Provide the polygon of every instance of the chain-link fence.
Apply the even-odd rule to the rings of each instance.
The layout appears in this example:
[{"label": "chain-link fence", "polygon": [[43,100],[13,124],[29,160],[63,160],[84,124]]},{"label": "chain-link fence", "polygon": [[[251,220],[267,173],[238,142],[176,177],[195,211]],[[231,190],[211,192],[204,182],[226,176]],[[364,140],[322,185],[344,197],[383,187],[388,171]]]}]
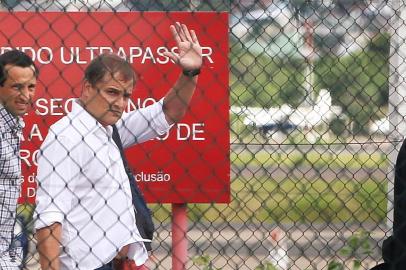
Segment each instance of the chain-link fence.
[{"label": "chain-link fence", "polygon": [[[231,12],[231,82],[232,180],[243,183],[235,196],[245,203],[245,209],[253,208],[251,224],[262,224],[255,232],[271,233],[270,244],[262,242],[264,258],[268,257],[271,263],[285,269],[348,269],[369,269],[381,260],[380,243],[389,234],[392,226],[392,200],[393,196],[392,171],[398,148],[403,136],[395,133],[394,127],[402,122],[389,122],[389,113],[402,114],[397,106],[403,98],[388,95],[398,91],[391,76],[399,67],[392,64],[395,58],[401,61],[394,45],[399,33],[399,15],[401,11],[395,4],[381,1],[273,1],[268,3],[252,3],[248,6],[240,5],[237,12]],[[271,225],[266,230],[264,224]]]},{"label": "chain-link fence", "polygon": [[[185,237],[188,241],[186,269],[369,269],[381,261],[381,242],[392,234],[394,164],[404,135],[404,99],[403,82],[404,4],[400,2],[335,0],[327,1],[266,0],[258,1],[96,1],[62,1],[2,1],[3,17],[1,31],[2,47],[29,47],[27,53],[37,55],[36,62],[40,67],[35,120],[47,128],[64,114],[65,101],[82,94],[83,74],[90,54],[101,54],[100,47],[119,48],[137,42],[133,65],[140,81],[141,104],[151,96],[157,101],[166,92],[154,90],[171,86],[180,72],[157,51],[145,52],[154,36],[157,40],[155,46],[171,47],[169,25],[181,18],[198,28],[197,34],[203,36],[203,66],[191,108],[186,112],[187,124],[175,127],[174,139],[169,146],[155,140],[144,149],[142,144],[129,154],[131,169],[136,172],[150,166],[159,172],[152,177],[165,183],[166,167],[175,166],[180,175],[179,189],[174,188],[170,199],[159,200],[169,191],[136,173],[136,178],[146,195],[153,214],[156,231],[152,245],[153,251],[146,265],[150,269],[172,269],[174,259],[172,238],[173,206],[187,202],[188,229]],[[32,204],[21,201],[17,214],[24,231],[17,238],[25,249],[24,269],[39,269],[39,258],[33,237]],[[23,150],[24,196],[30,197],[36,184],[28,180],[37,162]],[[28,119],[25,141],[35,141],[33,148],[38,148],[45,137]],[[65,64],[51,57],[56,50],[65,47],[74,48],[70,55],[76,59],[63,58]],[[47,50],[42,44],[47,35],[55,36],[59,43]],[[106,45],[101,37],[105,31],[116,38]],[[57,152],[63,165],[70,154]],[[161,158],[152,157],[147,153],[158,149]],[[223,24],[228,24],[229,36],[224,38]],[[145,28],[137,32],[130,27],[134,24]],[[78,50],[95,47],[85,53],[85,59]],[[222,63],[222,57],[229,61],[229,87],[226,61]],[[59,20],[60,14],[45,11],[62,11],[66,16]],[[101,17],[92,11],[115,11],[119,13],[99,13]],[[139,97],[136,90],[132,97],[134,105]],[[195,163],[208,163],[209,171]],[[199,138],[205,138],[208,143],[201,145]],[[50,25],[37,29],[36,24]],[[220,130],[227,130],[226,139]],[[80,30],[88,25],[90,31]],[[83,16],[72,13],[80,10]],[[36,141],[30,137],[44,137]],[[50,79],[40,79],[51,74]],[[214,88],[219,95],[211,93]]]}]

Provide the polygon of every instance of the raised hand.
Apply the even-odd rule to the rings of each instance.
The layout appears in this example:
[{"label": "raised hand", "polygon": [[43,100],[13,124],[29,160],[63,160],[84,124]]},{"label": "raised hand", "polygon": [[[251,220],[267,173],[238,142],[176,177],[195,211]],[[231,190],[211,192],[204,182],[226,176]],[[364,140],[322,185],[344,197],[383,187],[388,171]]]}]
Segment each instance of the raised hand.
[{"label": "raised hand", "polygon": [[176,21],[176,24],[169,27],[175,40],[178,48],[178,53],[165,53],[165,55],[169,57],[183,69],[187,71],[192,70],[200,69],[202,64],[202,50],[194,30],[189,30],[187,26]]}]

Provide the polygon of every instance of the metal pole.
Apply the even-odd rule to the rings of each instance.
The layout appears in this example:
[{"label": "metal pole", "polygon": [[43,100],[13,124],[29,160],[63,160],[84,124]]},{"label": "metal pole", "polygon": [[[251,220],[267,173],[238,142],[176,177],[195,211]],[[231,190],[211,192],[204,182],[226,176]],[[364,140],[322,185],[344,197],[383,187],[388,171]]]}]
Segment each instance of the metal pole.
[{"label": "metal pole", "polygon": [[187,237],[187,203],[173,203],[172,206],[172,266],[172,270],[182,270],[186,269],[187,255],[188,244]]}]

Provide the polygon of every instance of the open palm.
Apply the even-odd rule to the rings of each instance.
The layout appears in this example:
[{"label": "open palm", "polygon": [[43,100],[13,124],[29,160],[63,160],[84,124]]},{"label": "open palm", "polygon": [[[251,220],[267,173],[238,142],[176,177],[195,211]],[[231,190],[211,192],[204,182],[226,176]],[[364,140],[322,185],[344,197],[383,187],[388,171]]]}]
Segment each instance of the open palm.
[{"label": "open palm", "polygon": [[178,50],[178,54],[172,53],[166,53],[166,55],[172,59],[176,63],[181,66],[182,70],[191,70],[200,69],[202,62],[202,50],[194,30],[189,30],[186,25],[177,22],[175,25],[171,25],[170,29],[175,40],[177,44]]}]

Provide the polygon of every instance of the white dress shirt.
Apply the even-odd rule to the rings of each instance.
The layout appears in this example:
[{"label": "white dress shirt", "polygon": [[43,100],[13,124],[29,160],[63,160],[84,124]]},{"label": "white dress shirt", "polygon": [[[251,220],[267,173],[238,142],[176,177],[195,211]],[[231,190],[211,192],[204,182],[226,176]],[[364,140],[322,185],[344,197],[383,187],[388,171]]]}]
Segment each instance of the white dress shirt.
[{"label": "white dress shirt", "polygon": [[[123,246],[131,244],[128,256],[136,261],[136,265],[141,265],[147,260],[148,255],[136,226],[129,182],[121,158],[119,150],[112,138],[112,126],[104,127],[98,122],[76,102],[73,102],[72,111],[52,126],[41,148],[41,153],[38,159],[38,170],[37,174],[38,188],[36,198],[36,219],[35,228],[39,229],[59,222],[62,226],[61,269],[71,270],[73,269],[92,270],[112,260]],[[151,106],[124,114],[117,126],[124,148],[151,139],[168,131],[170,127],[165,118],[162,108],[163,99]]]}]

